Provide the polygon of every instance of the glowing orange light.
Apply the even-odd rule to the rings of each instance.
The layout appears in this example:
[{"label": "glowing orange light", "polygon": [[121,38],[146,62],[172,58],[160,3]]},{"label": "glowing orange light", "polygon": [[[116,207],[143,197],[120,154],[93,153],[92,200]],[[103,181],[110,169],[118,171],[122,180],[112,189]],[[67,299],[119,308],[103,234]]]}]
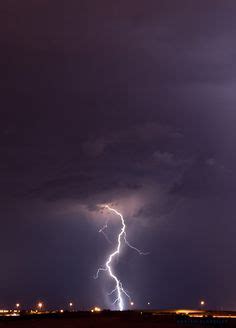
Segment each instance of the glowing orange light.
[{"label": "glowing orange light", "polygon": [[92,309],[91,310],[92,314],[94,312],[100,312],[101,310],[101,308],[97,306],[96,306]]},{"label": "glowing orange light", "polygon": [[97,307],[95,307],[94,310],[96,312],[100,312],[101,310],[101,308]]},{"label": "glowing orange light", "polygon": [[42,309],[43,305],[43,303],[41,302],[39,302],[38,305],[37,305],[40,310]]}]

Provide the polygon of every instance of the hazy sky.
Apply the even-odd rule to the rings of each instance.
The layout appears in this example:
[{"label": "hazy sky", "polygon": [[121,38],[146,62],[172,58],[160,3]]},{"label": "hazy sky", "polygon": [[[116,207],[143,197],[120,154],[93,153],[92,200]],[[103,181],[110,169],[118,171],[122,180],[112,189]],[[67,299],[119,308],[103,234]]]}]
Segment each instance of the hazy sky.
[{"label": "hazy sky", "polygon": [[[110,215],[106,211],[100,212],[96,204],[111,203],[124,214],[127,224],[129,241],[150,254],[142,257],[125,248],[115,268],[138,308],[145,307],[149,301],[152,307],[196,307],[203,297],[210,308],[236,309],[235,215],[236,211],[236,128],[236,74],[235,57],[236,1],[208,0],[135,0],[113,1],[109,0],[31,1],[5,0],[0,4],[1,89],[0,112],[0,216],[1,220],[0,239],[0,307],[11,306],[17,301],[31,307],[39,298],[52,307],[62,306],[72,300],[80,307],[99,305],[110,308],[112,300],[107,295],[112,286],[105,275],[94,281],[93,276],[99,266],[103,265],[107,255],[114,247],[98,231]],[[113,242],[120,225],[116,217],[112,216],[108,233]]]}]

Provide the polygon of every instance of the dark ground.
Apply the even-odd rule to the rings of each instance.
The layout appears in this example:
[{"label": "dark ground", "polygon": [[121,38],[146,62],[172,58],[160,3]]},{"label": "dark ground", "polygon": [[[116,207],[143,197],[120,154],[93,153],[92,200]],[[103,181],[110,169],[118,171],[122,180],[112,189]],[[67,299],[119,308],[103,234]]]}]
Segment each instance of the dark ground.
[{"label": "dark ground", "polygon": [[109,328],[114,328],[123,327],[121,328],[135,327],[139,328],[144,327],[150,328],[155,327],[171,328],[180,327],[186,328],[191,327],[201,328],[206,327],[217,327],[221,328],[226,327],[236,327],[236,321],[233,319],[229,320],[206,318],[186,318],[182,316],[149,316],[137,314],[125,315],[116,314],[114,315],[95,314],[93,315],[80,316],[62,315],[45,315],[47,316],[38,315],[15,318],[10,317],[0,318],[0,327],[19,328],[52,328],[94,328],[98,327]]}]

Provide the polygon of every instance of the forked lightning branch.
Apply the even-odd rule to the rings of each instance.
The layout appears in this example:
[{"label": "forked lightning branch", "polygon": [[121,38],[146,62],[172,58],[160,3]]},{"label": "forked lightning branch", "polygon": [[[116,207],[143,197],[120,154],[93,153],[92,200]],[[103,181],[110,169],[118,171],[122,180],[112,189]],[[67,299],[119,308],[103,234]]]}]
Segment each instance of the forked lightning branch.
[{"label": "forked lightning branch", "polygon": [[[131,297],[124,288],[122,282],[117,276],[114,271],[113,265],[114,261],[119,255],[121,251],[122,244],[125,244],[132,249],[136,251],[141,255],[149,254],[141,251],[129,243],[126,236],[126,226],[124,218],[122,214],[115,209],[109,206],[110,205],[105,205],[105,208],[112,212],[114,214],[120,217],[121,227],[120,231],[117,236],[117,243],[116,247],[108,257],[105,263],[104,267],[100,267],[97,272],[95,277],[96,279],[99,277],[99,273],[102,271],[106,272],[114,282],[114,289],[107,295],[115,295],[115,300],[114,298],[113,304],[118,304],[118,308],[121,312],[125,307],[125,303],[124,299],[127,298],[131,303]],[[104,231],[107,227],[107,224],[102,228],[98,231],[101,232],[105,235]]]}]

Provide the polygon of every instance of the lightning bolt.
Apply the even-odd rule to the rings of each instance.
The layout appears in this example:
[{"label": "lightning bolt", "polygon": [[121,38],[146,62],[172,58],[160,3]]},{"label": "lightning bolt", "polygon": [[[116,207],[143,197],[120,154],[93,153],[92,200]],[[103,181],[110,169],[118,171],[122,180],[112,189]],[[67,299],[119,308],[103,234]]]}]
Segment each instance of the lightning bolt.
[{"label": "lightning bolt", "polygon": [[[112,267],[113,261],[120,253],[121,248],[122,244],[122,240],[129,247],[137,252],[141,255],[145,255],[148,254],[141,251],[137,248],[131,245],[128,241],[126,235],[126,226],[124,218],[122,214],[115,209],[110,207],[109,205],[105,205],[105,209],[106,208],[113,213],[120,217],[121,223],[121,229],[119,235],[118,233],[117,241],[117,245],[115,249],[109,256],[106,262],[104,267],[99,268],[95,276],[95,279],[97,279],[101,271],[107,271],[110,277],[114,280],[115,284],[115,288],[107,295],[111,295],[115,293],[116,293],[116,298],[114,302],[112,303],[114,304],[118,303],[119,310],[122,311],[124,310],[124,301],[123,296],[126,296],[131,302],[131,298],[127,291],[124,289],[122,284],[115,274]],[[98,231],[103,233],[106,239],[107,239],[107,237],[104,232],[104,231],[107,227],[107,223]]]},{"label": "lightning bolt", "polygon": [[102,233],[105,238],[108,242],[108,243],[113,244],[111,240],[109,238],[105,232],[105,229],[109,228],[108,227],[108,220],[105,225],[99,230],[99,233]]}]

